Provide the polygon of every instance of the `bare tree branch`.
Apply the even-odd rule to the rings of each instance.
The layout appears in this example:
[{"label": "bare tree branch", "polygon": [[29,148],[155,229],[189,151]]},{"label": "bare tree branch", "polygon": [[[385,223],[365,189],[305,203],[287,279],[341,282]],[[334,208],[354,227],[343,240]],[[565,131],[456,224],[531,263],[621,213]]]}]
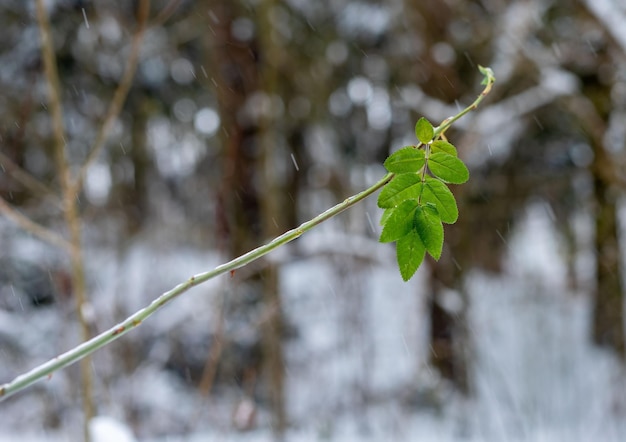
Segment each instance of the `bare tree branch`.
[{"label": "bare tree branch", "polygon": [[4,199],[0,197],[0,212],[10,220],[26,231],[48,243],[61,248],[67,251],[71,251],[71,244],[55,232],[48,229],[33,221],[10,206]]},{"label": "bare tree branch", "polygon": [[[71,184],[68,160],[66,154],[66,146],[60,85],[49,19],[43,0],[36,0],[37,18],[41,39],[41,51],[44,63],[44,70],[49,96],[49,106],[53,123],[53,128],[56,164],[63,196],[63,214],[70,233],[70,246],[69,251],[72,268],[72,287],[83,341],[90,339],[89,322],[85,315],[86,295],[85,275],[81,244],[81,227],[76,193]],[[81,360],[80,366],[81,372],[81,393],[84,413],[83,430],[83,438],[86,442],[90,442],[89,423],[95,413],[93,398],[93,377],[90,357]]]},{"label": "bare tree branch", "polygon": [[182,0],[170,0],[165,6],[158,14],[156,18],[150,23],[150,27],[160,26],[166,22],[174,13],[181,4]]},{"label": "bare tree branch", "polygon": [[0,166],[4,168],[10,176],[29,190],[34,194],[51,198],[57,207],[62,208],[62,204],[60,199],[52,189],[40,181],[31,174],[23,169],[6,155],[0,151]]},{"label": "bare tree branch", "polygon": [[57,164],[57,169],[60,174],[59,179],[63,189],[69,182],[69,170],[66,163],[64,150],[66,143],[60,92],[60,83],[57,69],[50,25],[45,7],[42,0],[37,0],[36,4],[37,8],[37,18],[39,25],[41,40],[41,51],[43,59],[45,76],[48,84],[49,102],[49,106],[52,119],[53,134],[56,146],[55,152],[55,156]]}]

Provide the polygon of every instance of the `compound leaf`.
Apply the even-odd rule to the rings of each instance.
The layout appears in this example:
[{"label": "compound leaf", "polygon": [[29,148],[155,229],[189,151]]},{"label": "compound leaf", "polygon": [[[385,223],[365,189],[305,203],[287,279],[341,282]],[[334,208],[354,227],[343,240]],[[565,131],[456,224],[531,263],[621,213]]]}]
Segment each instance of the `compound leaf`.
[{"label": "compound leaf", "polygon": [[425,155],[423,150],[417,149],[411,146],[409,146],[397,151],[387,158],[384,164],[385,168],[390,172],[398,174],[417,172],[425,165]]},{"label": "compound leaf", "polygon": [[465,183],[469,178],[469,171],[463,162],[455,156],[442,152],[436,152],[429,156],[428,163],[428,167],[433,175],[448,183],[459,184]]}]

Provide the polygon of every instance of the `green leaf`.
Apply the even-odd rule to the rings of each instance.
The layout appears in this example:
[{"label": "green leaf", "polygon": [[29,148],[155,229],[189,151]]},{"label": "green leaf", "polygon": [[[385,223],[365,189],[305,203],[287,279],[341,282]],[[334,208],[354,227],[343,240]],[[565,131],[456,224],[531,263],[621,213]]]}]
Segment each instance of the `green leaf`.
[{"label": "green leaf", "polygon": [[457,150],[454,145],[446,141],[442,140],[436,140],[431,145],[431,152],[434,153],[439,152],[443,152],[454,156],[458,156]]},{"label": "green leaf", "polygon": [[454,223],[458,218],[458,208],[453,194],[445,184],[439,180],[431,177],[426,177],[422,193],[421,194],[421,203],[431,203],[436,207],[442,222],[450,224]]},{"label": "green leaf", "polygon": [[404,281],[408,281],[413,276],[424,259],[426,249],[419,236],[415,230],[411,230],[408,234],[401,238],[397,241],[396,252],[400,272]]},{"label": "green leaf", "polygon": [[437,209],[431,204],[420,206],[414,211],[414,226],[417,233],[429,254],[436,260],[440,258],[443,246],[444,236],[443,226]]},{"label": "green leaf", "polygon": [[380,237],[380,242],[390,242],[395,241],[408,234],[413,229],[414,223],[414,213],[418,205],[418,200],[409,200],[402,203],[395,208],[387,220]]},{"label": "green leaf", "polygon": [[399,174],[417,172],[425,165],[425,156],[424,151],[410,146],[409,146],[397,151],[387,158],[384,164],[385,168],[390,172]]},{"label": "green leaf", "polygon": [[384,226],[386,222],[392,213],[395,209],[396,208],[387,208],[389,209],[385,209],[381,217],[380,221],[380,225],[383,226]]},{"label": "green leaf", "polygon": [[431,141],[434,135],[434,129],[431,123],[425,118],[421,117],[417,122],[415,128],[415,132],[417,139],[421,142],[425,144]]},{"label": "green leaf", "polygon": [[404,201],[412,199],[419,199],[422,187],[421,178],[418,174],[401,174],[396,176],[384,187],[379,196],[377,203],[380,208],[391,208],[395,207]]},{"label": "green leaf", "polygon": [[457,184],[465,183],[469,178],[469,171],[463,162],[455,156],[442,152],[436,152],[429,156],[428,163],[428,167],[432,174],[437,177],[446,182]]}]

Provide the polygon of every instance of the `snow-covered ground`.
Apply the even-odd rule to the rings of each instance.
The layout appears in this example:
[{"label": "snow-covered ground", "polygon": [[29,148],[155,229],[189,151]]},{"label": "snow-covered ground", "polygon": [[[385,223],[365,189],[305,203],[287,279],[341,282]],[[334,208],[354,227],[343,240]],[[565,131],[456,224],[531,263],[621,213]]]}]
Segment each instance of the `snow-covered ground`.
[{"label": "snow-covered ground", "polygon": [[[626,386],[623,368],[610,353],[592,347],[589,340],[590,301],[588,289],[593,272],[585,272],[589,250],[581,252],[580,264],[581,291],[574,293],[568,290],[560,243],[548,210],[540,203],[529,206],[526,216],[509,239],[503,275],[489,275],[474,269],[467,274],[465,284],[471,300],[469,323],[473,353],[474,398],[466,400],[449,389],[425,363],[428,355],[425,268],[407,285],[400,280],[390,247],[336,234],[329,249],[282,265],[281,284],[285,313],[298,334],[286,342],[287,376],[287,403],[290,427],[285,439],[290,442],[321,441],[534,441],[626,441]],[[273,440],[267,411],[259,404],[256,427],[244,433],[231,429],[232,409],[244,395],[235,391],[221,392],[202,400],[177,377],[158,369],[158,361],[166,357],[167,346],[153,345],[148,359],[135,372],[115,375],[113,353],[105,350],[95,357],[96,373],[107,378],[107,390],[99,392],[100,416],[93,426],[95,442],[140,440],[153,442],[204,441],[261,442]],[[116,308],[127,312],[144,304],[161,290],[219,262],[216,255],[195,250],[162,250],[146,241],[137,241],[124,256],[92,256],[102,275],[117,275],[97,281],[99,300],[93,303],[100,316],[116,318]],[[76,411],[76,398],[63,398],[76,371],[70,368],[0,406],[0,441],[47,442],[78,440],[80,416]],[[217,319],[211,315],[221,283],[214,282],[180,298],[125,339],[131,347],[141,339],[165,340],[177,333],[190,333]],[[62,430],[45,430],[39,416],[49,406],[67,406],[68,414],[59,417]],[[300,251],[319,248],[321,233],[332,233],[332,224],[298,240]],[[357,240],[360,250],[371,246],[378,256],[351,261],[346,254]],[[36,330],[41,334],[55,323],[38,309]],[[150,411],[144,416],[127,416],[127,405],[133,403]],[[53,405],[42,403],[42,389],[52,389],[59,402]],[[124,421],[135,421],[146,435],[132,434]],[[61,333],[61,347],[68,346],[72,332]],[[584,239],[589,222],[582,218],[580,223]],[[47,357],[59,349],[42,350]],[[195,430],[188,430],[195,418]]]}]

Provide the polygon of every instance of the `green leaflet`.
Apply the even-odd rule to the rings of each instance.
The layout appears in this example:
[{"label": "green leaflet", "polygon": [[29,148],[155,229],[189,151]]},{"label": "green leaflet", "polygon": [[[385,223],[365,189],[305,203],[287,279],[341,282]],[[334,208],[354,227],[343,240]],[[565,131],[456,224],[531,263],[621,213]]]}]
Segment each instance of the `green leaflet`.
[{"label": "green leaflet", "polygon": [[380,242],[389,242],[396,241],[409,233],[414,227],[415,212],[418,207],[418,200],[407,200],[396,207],[387,219],[380,237]]},{"label": "green leaflet", "polygon": [[380,224],[382,226],[384,226],[390,216],[395,209],[396,208],[387,208],[389,209],[385,209],[382,216],[381,215]]},{"label": "green leaflet", "polygon": [[442,152],[437,152],[430,155],[428,159],[428,168],[434,176],[446,182],[456,184],[461,184],[465,182],[469,179],[469,171],[463,162],[455,156]]},{"label": "green leaflet", "polygon": [[418,174],[401,174],[392,179],[383,189],[379,195],[377,203],[380,208],[391,208],[395,207],[403,201],[413,199],[419,199],[422,187],[421,178]]},{"label": "green leaflet", "polygon": [[444,232],[442,223],[437,210],[432,204],[417,207],[414,213],[414,218],[413,222],[415,230],[424,245],[426,250],[434,259],[438,260],[442,252],[444,237]]},{"label": "green leaflet", "polygon": [[400,272],[402,277],[405,282],[409,280],[414,275],[424,258],[426,249],[421,239],[415,230],[411,230],[408,234],[398,240],[396,247],[396,254]]},{"label": "green leaflet", "polygon": [[409,146],[397,151],[387,158],[384,164],[385,168],[390,172],[398,174],[406,173],[417,172],[425,165],[425,156],[424,151],[411,146]]},{"label": "green leaflet", "polygon": [[452,224],[458,219],[458,208],[454,196],[444,183],[437,179],[426,176],[421,197],[421,203],[432,203],[436,208],[443,223]]},{"label": "green leaflet", "polygon": [[422,143],[426,144],[431,141],[434,135],[434,129],[431,123],[425,118],[421,117],[417,122],[415,128],[415,133],[418,140]]},{"label": "green leaflet", "polygon": [[457,150],[454,145],[446,141],[442,140],[436,140],[431,145],[431,153],[443,152],[454,156],[458,156]]}]

